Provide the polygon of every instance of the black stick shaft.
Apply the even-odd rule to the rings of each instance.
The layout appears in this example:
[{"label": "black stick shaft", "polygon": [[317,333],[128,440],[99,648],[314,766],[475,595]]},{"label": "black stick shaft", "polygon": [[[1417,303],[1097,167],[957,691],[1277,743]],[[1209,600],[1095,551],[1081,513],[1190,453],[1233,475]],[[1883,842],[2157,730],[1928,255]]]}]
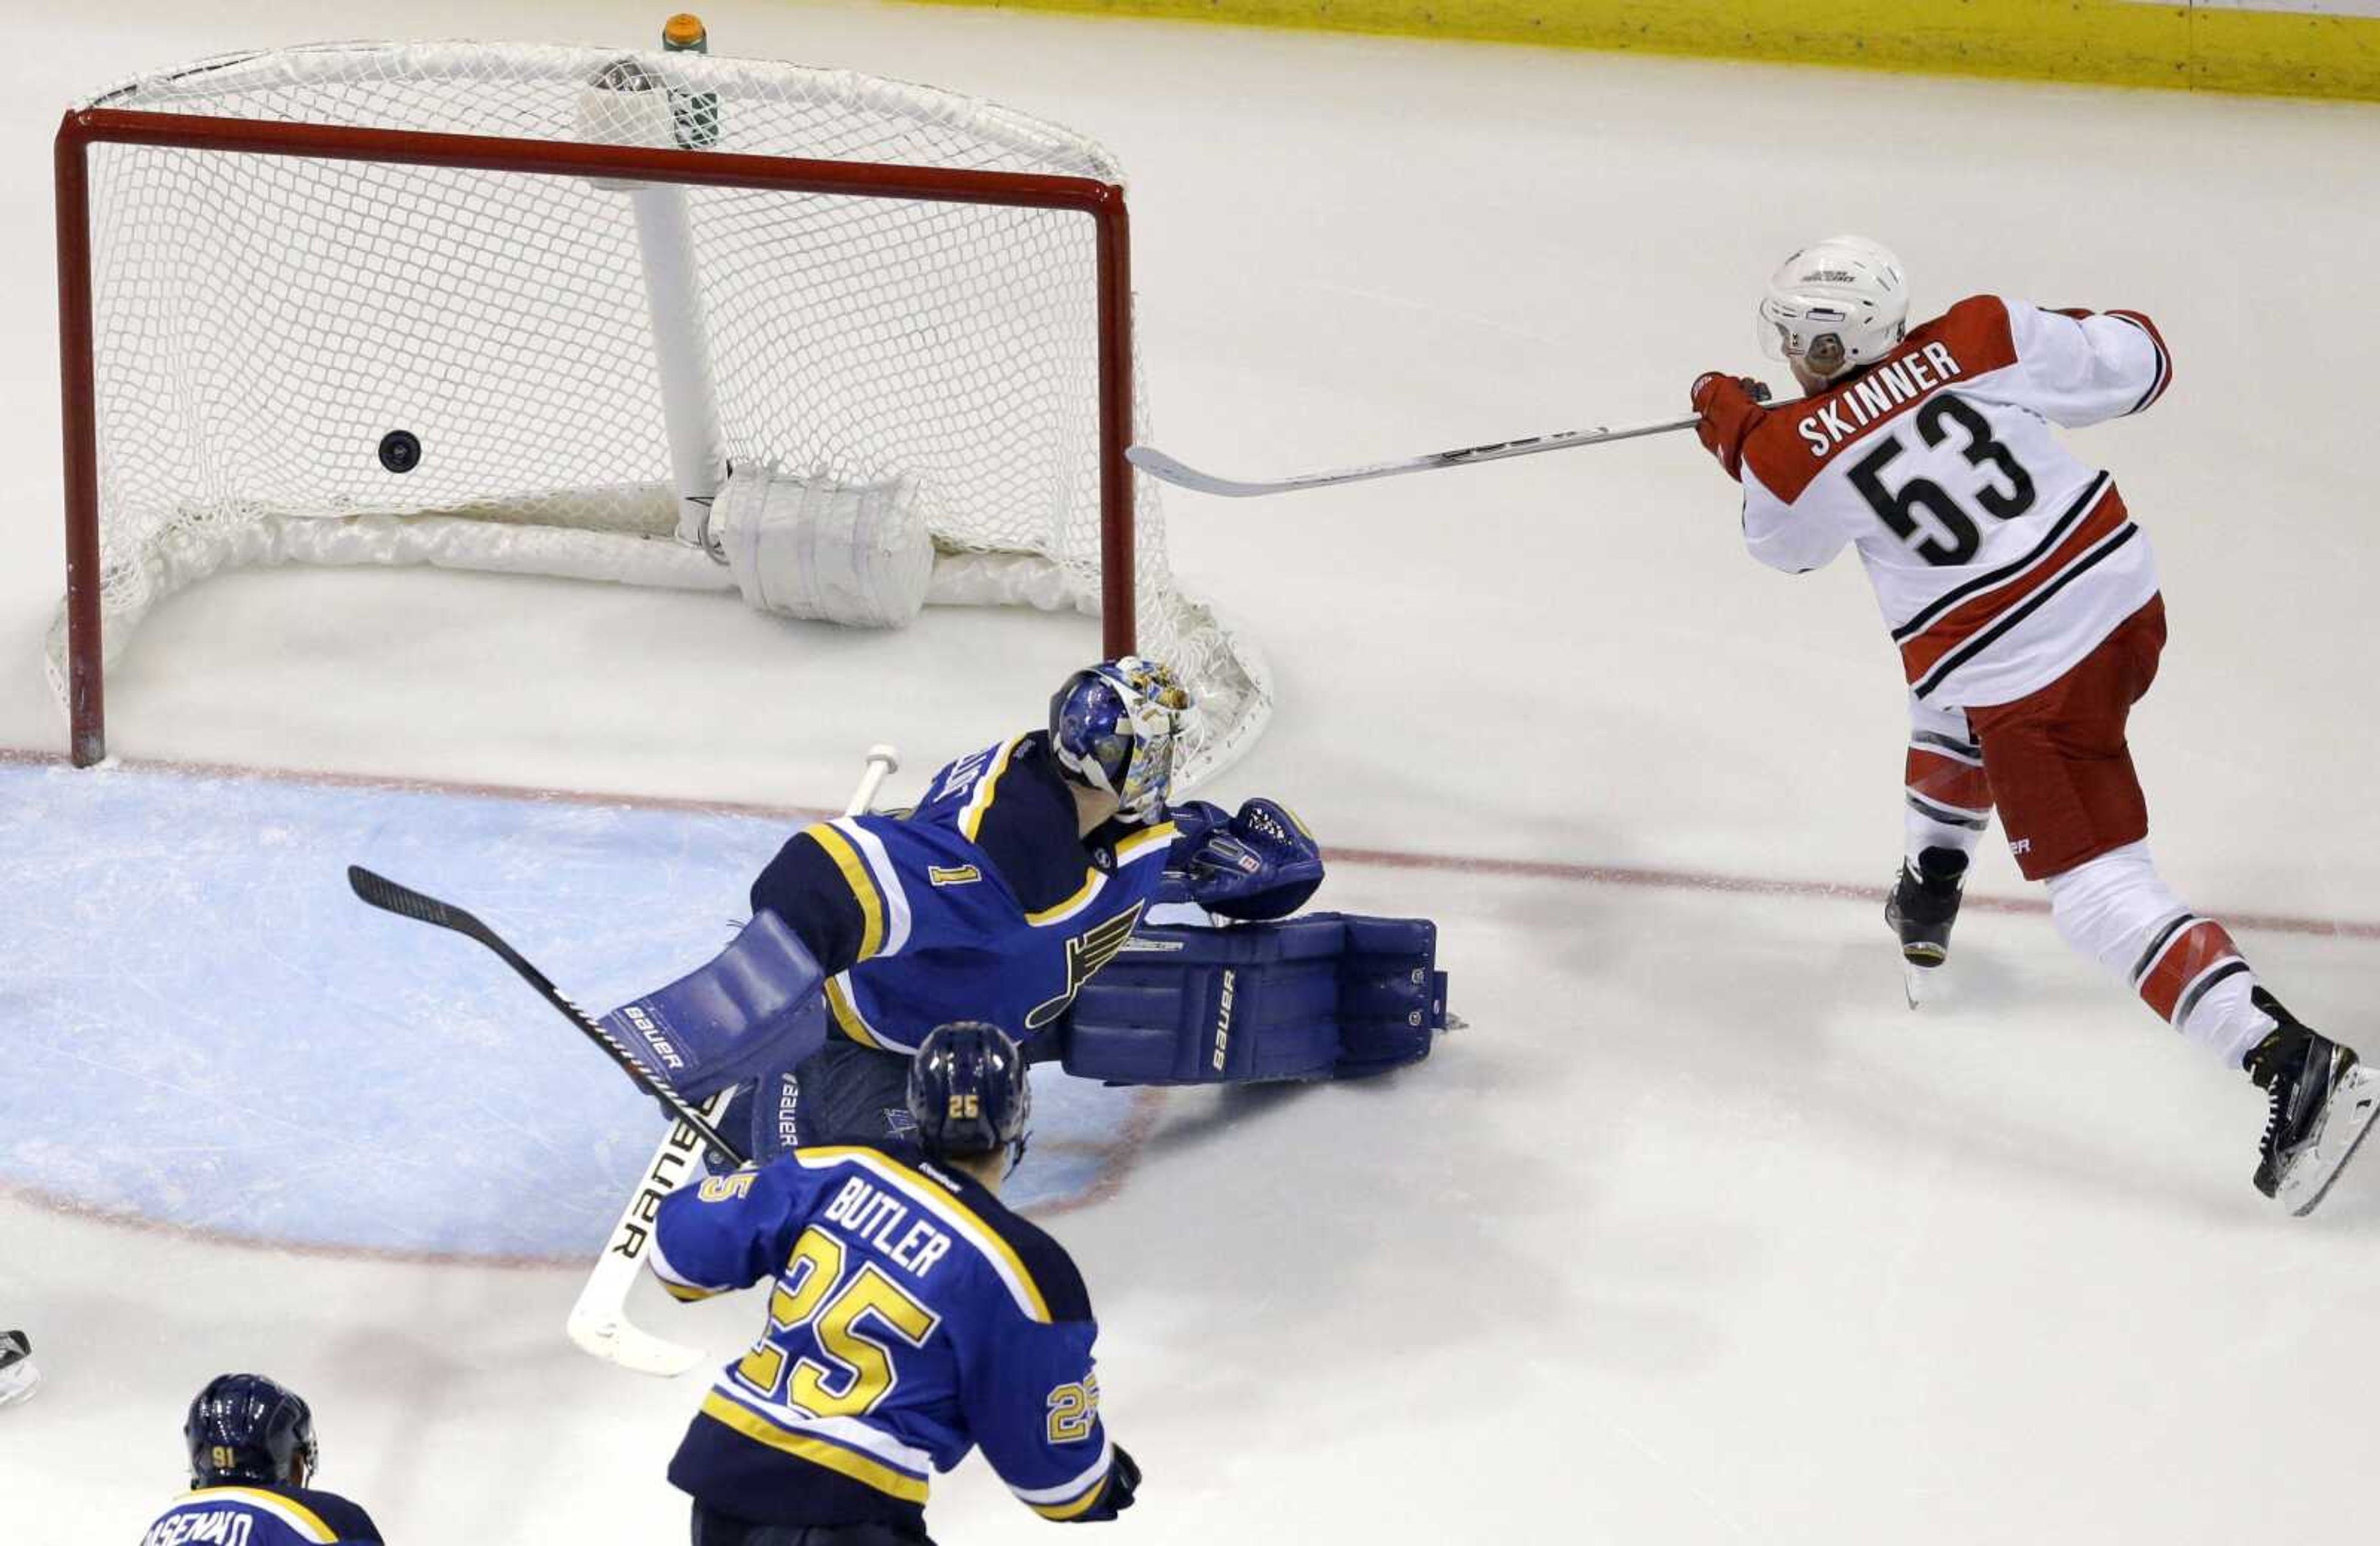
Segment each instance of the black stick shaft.
[{"label": "black stick shaft", "polygon": [[358,898],[376,908],[465,935],[491,950],[601,1049],[642,1090],[661,1101],[707,1144],[743,1164],[748,1158],[738,1145],[729,1142],[698,1110],[643,1062],[630,1047],[561,992],[554,983],[480,919],[466,910],[400,884],[358,865],[347,869],[348,882]]}]

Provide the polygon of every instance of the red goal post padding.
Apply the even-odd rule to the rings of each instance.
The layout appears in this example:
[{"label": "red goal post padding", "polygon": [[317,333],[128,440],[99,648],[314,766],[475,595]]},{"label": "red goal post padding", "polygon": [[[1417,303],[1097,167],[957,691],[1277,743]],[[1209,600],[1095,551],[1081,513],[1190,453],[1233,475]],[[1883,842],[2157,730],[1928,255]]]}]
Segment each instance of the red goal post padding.
[{"label": "red goal post padding", "polygon": [[1134,400],[1128,221],[1123,188],[1089,177],[849,162],[85,107],[66,115],[55,141],[67,585],[67,687],[72,761],[85,767],[105,756],[102,639],[102,588],[89,150],[93,144],[120,144],[236,154],[282,156],[782,192],[854,195],[1079,212],[1096,223],[1100,572],[1103,651],[1113,657],[1135,646],[1135,581],[1133,472],[1124,454],[1133,433]]}]

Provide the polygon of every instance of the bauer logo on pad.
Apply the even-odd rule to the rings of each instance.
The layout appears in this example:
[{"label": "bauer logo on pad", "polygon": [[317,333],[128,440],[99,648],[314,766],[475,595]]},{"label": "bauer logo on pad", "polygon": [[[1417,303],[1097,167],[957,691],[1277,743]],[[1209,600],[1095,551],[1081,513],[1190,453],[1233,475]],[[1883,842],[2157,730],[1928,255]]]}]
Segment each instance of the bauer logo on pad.
[{"label": "bauer logo on pad", "polygon": [[685,1065],[685,1059],[642,1004],[625,1005],[619,1013],[636,1033],[673,1069],[682,1069]]}]

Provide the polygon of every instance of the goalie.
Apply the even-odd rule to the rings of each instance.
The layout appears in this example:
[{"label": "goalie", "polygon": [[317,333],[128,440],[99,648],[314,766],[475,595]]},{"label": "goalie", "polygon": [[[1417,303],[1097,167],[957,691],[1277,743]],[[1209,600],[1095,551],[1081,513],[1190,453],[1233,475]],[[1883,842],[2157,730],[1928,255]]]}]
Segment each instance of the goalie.
[{"label": "goalie", "polygon": [[681,1093],[695,1101],[742,1085],[722,1127],[758,1161],[801,1145],[905,1137],[908,1058],[932,1026],[965,1017],[997,1024],[1038,1061],[1112,1083],[1154,1084],[1330,1078],[1375,1073],[1423,1058],[1446,1018],[1432,923],[1321,913],[1290,919],[1321,884],[1325,867],[1318,842],[1282,805],[1254,798],[1233,814],[1201,801],[1169,808],[1172,751],[1188,696],[1163,664],[1127,656],[1075,673],[1053,697],[1048,728],[1017,735],[941,768],[912,811],[841,817],[795,833],[751,886],[752,920],[724,954],[684,980],[613,1012],[611,1024],[649,1046]]}]

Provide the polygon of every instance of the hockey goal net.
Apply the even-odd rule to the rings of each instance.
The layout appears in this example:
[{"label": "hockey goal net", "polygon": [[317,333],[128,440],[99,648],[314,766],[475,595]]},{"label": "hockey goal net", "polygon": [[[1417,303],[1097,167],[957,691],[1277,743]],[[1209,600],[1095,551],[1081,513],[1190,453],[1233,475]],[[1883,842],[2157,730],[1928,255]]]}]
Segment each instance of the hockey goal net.
[{"label": "hockey goal net", "polygon": [[1260,658],[1172,580],[1158,496],[1122,456],[1140,425],[1121,171],[1100,146],[1055,124],[934,88],[776,62],[540,45],[363,43],[239,54],[133,80],[69,111],[57,140],[68,538],[68,598],[49,642],[52,680],[69,708],[77,762],[103,756],[103,669],[156,603],[205,575],[237,565],[428,563],[731,591],[735,584],[699,538],[704,508],[728,478],[755,467],[852,488],[900,485],[923,512],[934,548],[929,602],[1073,609],[1102,616],[1105,649],[1168,659],[1200,698],[1183,773],[1191,782],[1227,762],[1262,728],[1269,699]]}]

